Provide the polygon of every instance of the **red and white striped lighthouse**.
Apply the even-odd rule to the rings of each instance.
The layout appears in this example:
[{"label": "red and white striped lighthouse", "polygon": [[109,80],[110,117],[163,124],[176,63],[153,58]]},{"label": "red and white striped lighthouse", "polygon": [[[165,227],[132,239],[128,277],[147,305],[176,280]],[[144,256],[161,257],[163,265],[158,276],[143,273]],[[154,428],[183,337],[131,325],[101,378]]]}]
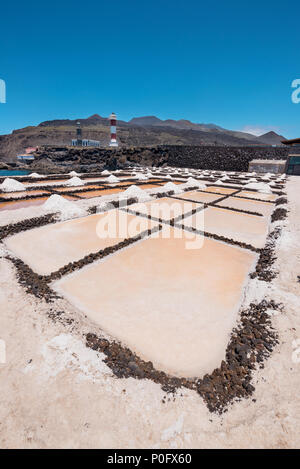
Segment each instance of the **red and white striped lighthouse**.
[{"label": "red and white striped lighthouse", "polygon": [[116,115],[115,113],[111,113],[110,117],[109,115],[111,130],[111,134],[110,147],[118,147],[118,145],[116,137]]}]

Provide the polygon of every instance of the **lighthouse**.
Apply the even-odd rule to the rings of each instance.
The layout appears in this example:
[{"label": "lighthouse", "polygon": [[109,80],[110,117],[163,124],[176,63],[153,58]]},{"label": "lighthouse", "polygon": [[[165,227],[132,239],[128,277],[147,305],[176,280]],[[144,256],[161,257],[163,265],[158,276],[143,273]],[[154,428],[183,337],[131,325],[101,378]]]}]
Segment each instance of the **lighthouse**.
[{"label": "lighthouse", "polygon": [[78,145],[82,145],[82,133],[81,124],[79,120],[76,124],[77,127],[76,130],[77,143]]},{"label": "lighthouse", "polygon": [[116,138],[116,115],[115,113],[111,113],[111,115],[109,116],[111,131],[111,137],[109,146],[112,147],[118,147],[118,144]]}]

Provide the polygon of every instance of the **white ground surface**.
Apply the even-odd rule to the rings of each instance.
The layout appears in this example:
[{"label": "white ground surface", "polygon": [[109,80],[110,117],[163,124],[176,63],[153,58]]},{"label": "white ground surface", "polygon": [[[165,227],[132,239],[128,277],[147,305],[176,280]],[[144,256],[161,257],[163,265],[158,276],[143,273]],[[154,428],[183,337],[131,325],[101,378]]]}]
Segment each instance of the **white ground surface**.
[{"label": "white ground surface", "polygon": [[[0,338],[6,342],[6,363],[0,364],[1,399],[0,414],[0,448],[9,448],[197,448],[300,448],[300,341],[299,286],[298,280],[300,259],[300,203],[299,198],[300,178],[290,176],[287,186],[290,212],[282,238],[278,241],[276,266],[280,273],[272,284],[259,281],[250,281],[245,300],[260,299],[266,295],[283,304],[283,312],[273,316],[272,322],[279,334],[280,343],[265,364],[265,369],[256,371],[254,377],[255,392],[253,397],[256,401],[244,400],[231,406],[228,412],[222,417],[210,414],[202,400],[192,391],[182,390],[176,398],[162,403],[163,393],[159,386],[150,381],[122,380],[115,379],[103,363],[99,354],[85,348],[83,334],[87,332],[100,332],[96,325],[92,326],[88,319],[74,311],[70,305],[61,299],[53,309],[65,311],[68,318],[74,318],[74,323],[70,326],[55,323],[46,316],[50,306],[24,293],[16,279],[14,269],[8,261],[0,257]],[[33,207],[24,214],[28,218],[40,213],[40,207]],[[22,215],[7,212],[5,216],[15,220]],[[1,226],[6,223],[2,213],[0,217]]]}]

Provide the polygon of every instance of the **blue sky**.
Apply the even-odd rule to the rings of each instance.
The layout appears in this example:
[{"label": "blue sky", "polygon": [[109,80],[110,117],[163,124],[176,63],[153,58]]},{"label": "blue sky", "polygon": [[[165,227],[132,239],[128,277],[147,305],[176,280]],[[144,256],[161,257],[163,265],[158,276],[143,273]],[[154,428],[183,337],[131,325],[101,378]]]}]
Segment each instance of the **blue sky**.
[{"label": "blue sky", "polygon": [[299,38],[300,5],[298,1],[273,2],[265,1],[225,1],[205,2],[189,0],[183,2],[166,0],[146,2],[134,0],[78,1],[54,0],[48,3],[30,1],[24,2],[5,2],[1,4],[0,53],[0,79],[5,80],[7,89],[6,104],[0,104],[0,135],[12,130],[52,119],[86,117],[95,113],[106,116],[113,110],[123,120],[142,115],[155,115],[161,118],[188,119],[197,122],[213,123],[234,130],[250,129],[261,133],[272,129],[288,137],[300,137],[300,104],[291,103],[292,81],[300,77]]}]

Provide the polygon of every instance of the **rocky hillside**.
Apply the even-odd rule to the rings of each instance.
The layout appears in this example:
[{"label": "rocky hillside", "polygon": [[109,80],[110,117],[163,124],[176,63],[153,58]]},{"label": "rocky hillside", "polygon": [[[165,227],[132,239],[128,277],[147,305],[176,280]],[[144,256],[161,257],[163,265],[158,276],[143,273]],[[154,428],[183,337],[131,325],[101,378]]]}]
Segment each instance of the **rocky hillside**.
[{"label": "rocky hillside", "polygon": [[[170,119],[163,121],[153,116],[136,118],[128,122],[118,121],[117,129],[120,146],[125,147],[141,147],[161,145],[217,145],[234,146],[279,144],[283,137],[271,132],[264,136],[256,137],[250,134],[223,129],[213,124],[195,124],[186,120],[175,121]],[[16,162],[16,155],[24,152],[26,147],[47,145],[64,146],[70,145],[72,138],[76,138],[76,125],[77,119],[73,120],[59,120],[47,121],[36,126],[32,126],[17,130],[8,135],[0,135],[0,161]],[[110,136],[109,120],[96,114],[86,119],[80,119],[83,138],[99,140],[104,148],[108,145]]]}]

